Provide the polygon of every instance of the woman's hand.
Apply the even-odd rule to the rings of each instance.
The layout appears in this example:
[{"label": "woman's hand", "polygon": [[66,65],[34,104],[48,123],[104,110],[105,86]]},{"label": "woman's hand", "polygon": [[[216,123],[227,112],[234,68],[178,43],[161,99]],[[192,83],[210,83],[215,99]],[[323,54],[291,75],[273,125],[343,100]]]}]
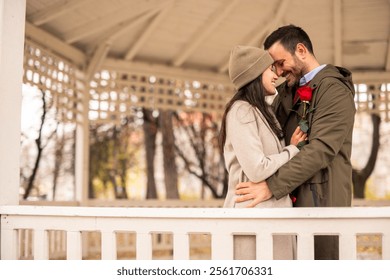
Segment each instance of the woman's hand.
[{"label": "woman's hand", "polygon": [[297,146],[300,142],[308,140],[307,139],[307,134],[302,131],[299,126],[298,126],[294,132],[291,138],[290,143],[291,144]]}]

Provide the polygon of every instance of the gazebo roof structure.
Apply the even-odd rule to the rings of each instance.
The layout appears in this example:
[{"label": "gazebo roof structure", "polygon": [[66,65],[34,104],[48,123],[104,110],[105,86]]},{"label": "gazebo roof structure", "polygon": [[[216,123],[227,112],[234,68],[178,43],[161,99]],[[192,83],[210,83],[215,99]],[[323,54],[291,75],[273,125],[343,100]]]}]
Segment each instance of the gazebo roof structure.
[{"label": "gazebo roof structure", "polygon": [[315,54],[320,62],[341,65],[350,69],[358,80],[390,80],[390,4],[388,0],[258,0],[109,0],[27,0],[26,13],[26,37],[42,45],[49,50],[68,59],[83,69],[89,79],[97,71],[106,65],[122,68],[124,64],[135,69],[152,67],[179,76],[185,73],[198,79],[204,77],[226,81],[229,54],[232,47],[237,44],[261,46],[266,36],[278,26],[291,23],[303,27],[313,40]]}]

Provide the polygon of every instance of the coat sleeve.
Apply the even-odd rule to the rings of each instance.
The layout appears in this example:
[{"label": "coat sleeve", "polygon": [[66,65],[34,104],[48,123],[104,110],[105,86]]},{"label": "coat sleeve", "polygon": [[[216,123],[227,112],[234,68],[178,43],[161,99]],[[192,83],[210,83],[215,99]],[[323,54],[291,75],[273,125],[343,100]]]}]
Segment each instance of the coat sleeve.
[{"label": "coat sleeve", "polygon": [[[257,112],[248,103],[240,103],[233,106],[227,116],[227,137],[230,141],[235,155],[236,155],[238,161],[248,179],[253,182],[258,182],[263,181],[275,172],[279,168],[295,155],[299,152],[298,148],[292,145],[285,147],[281,153],[269,155],[265,155],[262,142],[260,137],[260,133],[264,133],[269,134],[270,141],[275,141],[273,136],[261,118],[256,116]],[[258,131],[259,127],[268,131]],[[257,122],[262,122],[258,127]]]},{"label": "coat sleeve", "polygon": [[294,158],[279,169],[274,175],[267,179],[268,185],[274,196],[278,199],[291,192],[296,188],[312,177],[315,173],[329,165],[339,152],[345,142],[345,138],[353,128],[355,109],[353,95],[344,85],[337,83],[328,83],[320,87],[317,92],[319,95],[316,103],[310,130],[309,141]]}]

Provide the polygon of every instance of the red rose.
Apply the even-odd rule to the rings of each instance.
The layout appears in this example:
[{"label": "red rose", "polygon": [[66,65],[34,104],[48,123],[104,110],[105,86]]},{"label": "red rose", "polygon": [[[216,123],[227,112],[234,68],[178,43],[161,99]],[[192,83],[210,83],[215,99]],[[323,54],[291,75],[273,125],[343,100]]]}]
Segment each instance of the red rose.
[{"label": "red rose", "polygon": [[308,86],[302,86],[297,89],[297,93],[301,101],[307,101],[307,102],[311,101],[312,97],[312,89]]}]

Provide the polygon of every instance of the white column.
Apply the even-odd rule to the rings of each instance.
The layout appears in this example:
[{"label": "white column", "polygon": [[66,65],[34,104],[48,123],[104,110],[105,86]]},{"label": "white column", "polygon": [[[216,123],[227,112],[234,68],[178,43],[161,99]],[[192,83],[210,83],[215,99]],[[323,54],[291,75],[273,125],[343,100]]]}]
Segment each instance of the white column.
[{"label": "white column", "polygon": [[77,89],[82,95],[82,103],[78,104],[77,124],[76,133],[75,177],[75,200],[81,204],[81,205],[85,205],[88,199],[88,189],[89,167],[89,121],[88,117],[89,109],[89,97],[88,86],[85,84],[90,81],[85,81],[85,75],[79,71],[77,73]]},{"label": "white column", "polygon": [[21,108],[22,88],[23,66],[24,44],[25,10],[26,5],[25,0],[0,0],[0,156],[0,205],[15,205],[19,204],[20,166],[19,162],[20,152],[21,118]]}]

